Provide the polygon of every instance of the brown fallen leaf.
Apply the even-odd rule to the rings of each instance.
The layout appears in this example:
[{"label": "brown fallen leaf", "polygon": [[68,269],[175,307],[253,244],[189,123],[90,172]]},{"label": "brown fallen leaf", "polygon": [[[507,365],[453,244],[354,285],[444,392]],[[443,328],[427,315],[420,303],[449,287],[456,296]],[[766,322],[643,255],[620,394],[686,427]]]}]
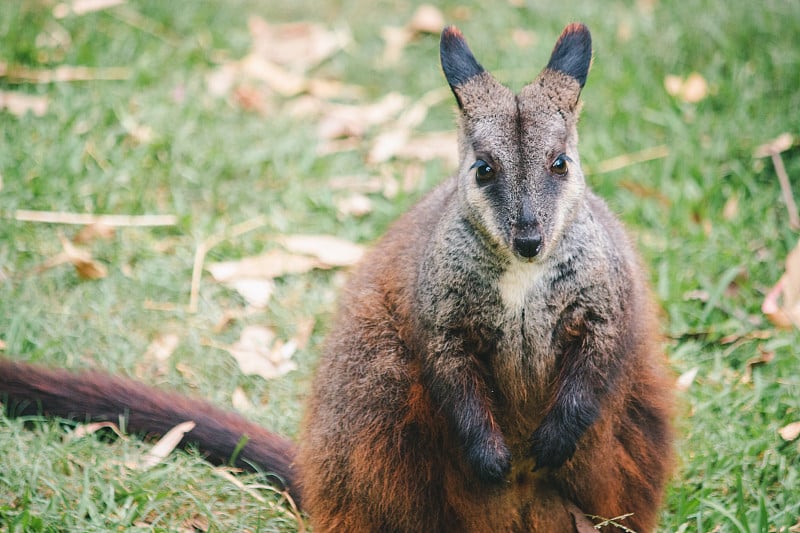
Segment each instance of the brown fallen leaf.
[{"label": "brown fallen leaf", "polygon": [[773,361],[775,357],[774,351],[766,350],[760,346],[758,350],[758,354],[747,360],[745,364],[745,369],[740,382],[744,384],[750,383],[752,379],[753,368],[762,365],[767,364]]},{"label": "brown fallen leaf", "polygon": [[165,333],[155,337],[148,346],[143,356],[145,360],[165,361],[170,358],[180,343],[180,338],[177,334],[171,333]]},{"label": "brown fallen leaf", "polygon": [[53,9],[53,16],[58,19],[63,18],[71,14],[78,16],[93,12],[124,4],[126,0],[72,0],[74,1],[56,4]]},{"label": "brown fallen leaf", "polygon": [[241,387],[237,387],[232,394],[231,399],[231,403],[234,408],[238,411],[244,413],[255,410],[254,404],[250,401],[247,395]]},{"label": "brown fallen leaf", "polygon": [[454,168],[459,163],[458,154],[457,136],[454,132],[448,131],[442,131],[440,132],[431,132],[415,135],[409,139],[401,146],[396,151],[395,156],[404,159],[411,159],[425,162],[440,158],[449,168]]},{"label": "brown fallen leaf", "polygon": [[520,48],[530,48],[537,44],[538,38],[537,33],[521,28],[515,28],[511,33],[511,38],[515,45]]},{"label": "brown fallen leaf", "polygon": [[373,208],[372,202],[369,197],[359,193],[354,193],[336,200],[335,204],[340,217],[353,217],[360,218],[372,212]]},{"label": "brown fallen leaf", "polygon": [[699,367],[695,367],[680,375],[676,381],[676,389],[679,391],[684,392],[688,390],[691,386],[695,379],[699,371]]},{"label": "brown fallen leaf", "polygon": [[266,327],[250,325],[244,328],[238,341],[232,345],[224,348],[235,358],[241,371],[247,375],[257,375],[267,379],[275,379],[297,368],[291,358],[296,350],[296,344],[291,341],[285,343],[275,339],[275,333]]},{"label": "brown fallen leaf", "polygon": [[245,300],[252,309],[265,309],[267,306],[275,289],[275,284],[273,280],[267,279],[244,278],[229,280],[226,284],[238,292]]},{"label": "brown fallen leaf", "polygon": [[101,240],[108,241],[114,238],[116,231],[114,227],[106,225],[100,222],[96,222],[85,226],[72,238],[72,242],[76,244],[87,244],[97,240]]},{"label": "brown fallen leaf", "polygon": [[414,38],[423,33],[438,34],[445,25],[445,18],[441,11],[435,6],[428,4],[422,4],[417,8],[408,22],[403,27],[386,26],[381,29],[381,35],[385,42],[384,52],[381,59],[381,65],[386,66],[394,64],[400,59],[405,48]]},{"label": "brown fallen leaf", "polygon": [[437,89],[428,92],[406,109],[391,126],[377,136],[368,155],[368,161],[374,164],[387,161],[396,156],[407,144],[412,135],[412,130],[424,121],[430,108],[450,96],[445,89]]},{"label": "brown fallen leaf", "polygon": [[94,259],[89,251],[78,247],[71,243],[63,234],[59,234],[59,238],[61,242],[63,250],[61,253],[47,261],[40,269],[45,269],[65,263],[71,263],[80,277],[84,279],[92,280],[105,278],[107,275],[107,270],[105,266]]},{"label": "brown fallen leaf", "polygon": [[185,434],[193,430],[196,425],[193,421],[187,421],[177,425],[165,433],[150,450],[134,467],[139,470],[147,470],[159,464],[179,445]]},{"label": "brown fallen leaf", "polygon": [[[207,516],[197,514],[184,520],[179,529],[180,533],[195,533],[199,532],[204,533],[210,530],[210,522]],[[153,526],[148,523],[145,527],[149,529]]]},{"label": "brown fallen leaf", "polygon": [[668,94],[681,100],[688,103],[696,103],[706,98],[709,93],[708,83],[702,75],[697,72],[691,72],[685,79],[676,75],[666,75],[664,82],[664,86]]},{"label": "brown fallen leaf", "polygon": [[779,433],[782,438],[786,441],[790,442],[800,437],[800,421],[796,421],[785,426],[779,429]]},{"label": "brown fallen leaf", "polygon": [[272,279],[289,274],[298,274],[307,272],[314,268],[319,262],[312,257],[287,252],[278,249],[274,249],[258,256],[245,257],[240,260],[214,263],[205,266],[215,280],[219,282],[230,282],[245,279]]},{"label": "brown fallen leaf", "polygon": [[726,200],[723,208],[722,215],[725,220],[730,221],[734,219],[738,215],[739,209],[739,194],[734,194]]},{"label": "brown fallen leaf", "polygon": [[122,437],[122,433],[117,424],[106,421],[104,422],[97,422],[79,425],[75,430],[68,434],[68,439],[76,439],[93,434],[102,429],[109,429],[114,432],[117,436]]},{"label": "brown fallen leaf", "polygon": [[781,153],[791,148],[794,144],[795,140],[793,134],[786,132],[768,142],[758,146],[754,151],[753,155],[756,159],[772,156],[770,155]]},{"label": "brown fallen leaf", "polygon": [[372,104],[358,105],[332,104],[324,105],[323,115],[318,122],[317,133],[322,140],[351,137],[362,137],[372,127],[384,124],[397,117],[400,112],[408,107],[408,98],[396,92],[391,92]]},{"label": "brown fallen leaf", "polygon": [[278,240],[287,250],[296,254],[302,254],[315,257],[319,262],[319,268],[352,266],[360,261],[364,253],[364,247],[341,238],[329,235],[298,235],[281,236]]},{"label": "brown fallen leaf", "polygon": [[787,255],[785,271],[779,280],[769,291],[762,302],[762,311],[773,324],[781,328],[800,327],[800,243]]},{"label": "brown fallen leaf", "polygon": [[36,116],[43,116],[47,111],[49,104],[48,97],[32,95],[13,91],[0,91],[0,111],[4,109],[8,110],[13,115],[18,116],[23,116],[29,112]]},{"label": "brown fallen leaf", "polygon": [[252,53],[276,64],[291,68],[293,72],[305,72],[316,66],[348,45],[352,40],[348,32],[341,30],[331,30],[320,24],[309,22],[297,22],[275,25],[258,16],[251,16],[248,21],[248,25],[252,40]]}]

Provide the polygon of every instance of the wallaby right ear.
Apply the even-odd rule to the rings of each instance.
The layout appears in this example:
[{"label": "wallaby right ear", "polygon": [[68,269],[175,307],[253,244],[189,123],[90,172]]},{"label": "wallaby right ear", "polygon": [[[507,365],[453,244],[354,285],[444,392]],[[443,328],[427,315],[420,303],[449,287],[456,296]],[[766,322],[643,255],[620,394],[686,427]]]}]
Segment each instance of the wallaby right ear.
[{"label": "wallaby right ear", "polygon": [[454,26],[448,26],[442,31],[440,45],[440,55],[443,72],[458,102],[459,107],[463,108],[457,89],[472,78],[486,71],[477,61],[468,46],[460,30]]},{"label": "wallaby right ear", "polygon": [[558,40],[552,52],[547,68],[564,73],[577,80],[582,89],[585,85],[592,58],[592,48],[591,35],[587,27],[580,23],[573,23],[565,27]]}]

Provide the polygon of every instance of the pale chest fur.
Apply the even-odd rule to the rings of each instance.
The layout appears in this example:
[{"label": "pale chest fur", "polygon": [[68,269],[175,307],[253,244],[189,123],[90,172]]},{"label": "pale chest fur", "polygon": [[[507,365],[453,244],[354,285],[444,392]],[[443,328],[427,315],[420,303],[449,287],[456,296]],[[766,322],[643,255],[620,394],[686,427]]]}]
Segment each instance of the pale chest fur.
[{"label": "pale chest fur", "polygon": [[498,279],[498,289],[503,308],[498,327],[504,332],[492,360],[493,375],[511,417],[524,426],[534,425],[538,419],[546,400],[556,367],[557,355],[552,336],[557,321],[563,298],[550,292],[550,283],[553,273],[548,264],[514,262]]}]

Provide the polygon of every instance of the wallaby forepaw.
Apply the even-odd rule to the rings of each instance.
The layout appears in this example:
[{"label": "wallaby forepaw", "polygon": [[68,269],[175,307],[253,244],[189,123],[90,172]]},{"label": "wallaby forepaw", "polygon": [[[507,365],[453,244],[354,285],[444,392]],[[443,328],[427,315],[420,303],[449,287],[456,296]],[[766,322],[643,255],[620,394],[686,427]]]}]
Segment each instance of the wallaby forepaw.
[{"label": "wallaby forepaw", "polygon": [[467,453],[467,459],[479,478],[484,482],[495,484],[503,482],[511,469],[511,454],[502,439],[490,439],[490,441],[474,445],[468,448]]},{"label": "wallaby forepaw", "polygon": [[539,470],[543,468],[559,468],[574,455],[576,447],[576,443],[575,439],[564,431],[559,431],[550,424],[542,424],[532,435],[531,440],[530,453],[535,458],[536,464],[534,470]]}]

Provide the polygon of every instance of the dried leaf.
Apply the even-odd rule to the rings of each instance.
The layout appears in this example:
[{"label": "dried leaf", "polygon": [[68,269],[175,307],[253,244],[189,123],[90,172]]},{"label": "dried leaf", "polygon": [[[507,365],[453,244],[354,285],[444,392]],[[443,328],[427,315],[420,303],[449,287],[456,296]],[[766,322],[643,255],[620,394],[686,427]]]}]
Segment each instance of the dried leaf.
[{"label": "dried leaf", "polygon": [[789,149],[794,145],[795,139],[791,133],[785,132],[774,139],[757,147],[754,151],[753,157],[757,158],[769,157],[769,156],[783,152]]},{"label": "dried leaf", "polygon": [[800,437],[800,420],[789,424],[779,429],[779,433],[782,438],[786,441],[792,441]]},{"label": "dried leaf", "polygon": [[79,16],[92,12],[101,10],[124,4],[126,0],[73,0],[72,2],[68,2],[57,4],[53,9],[53,16],[58,19],[63,18],[71,14]]},{"label": "dried leaf", "polygon": [[709,87],[704,77],[697,72],[691,72],[685,80],[679,76],[673,75],[666,75],[664,82],[664,86],[668,94],[678,98],[688,103],[696,103],[706,98],[709,92]]},{"label": "dried leaf", "polygon": [[304,273],[314,268],[318,263],[314,258],[303,255],[289,253],[276,249],[257,256],[247,257],[237,261],[231,261],[208,264],[206,268],[218,282],[229,282],[246,279],[273,279],[284,275]]},{"label": "dried leaf", "polygon": [[337,211],[339,215],[345,217],[349,216],[358,217],[362,217],[372,212],[373,208],[372,202],[369,197],[359,193],[355,193],[346,197],[338,199],[336,202]]},{"label": "dried leaf", "polygon": [[445,18],[441,11],[435,6],[428,4],[423,4],[418,7],[406,25],[402,27],[385,26],[381,30],[381,35],[385,42],[384,52],[381,61],[382,66],[392,65],[399,60],[406,46],[417,36],[422,33],[438,34],[445,25]]},{"label": "dried leaf", "polygon": [[680,375],[676,382],[676,389],[683,392],[687,391],[691,386],[695,379],[699,371],[699,367],[695,367]]},{"label": "dried leaf", "polygon": [[93,280],[107,277],[107,270],[105,266],[95,260],[89,251],[78,247],[73,244],[61,234],[59,237],[61,241],[63,249],[62,253],[65,259],[73,265],[80,278]]},{"label": "dried leaf", "polygon": [[296,349],[296,344],[292,342],[284,343],[275,340],[275,335],[273,331],[261,326],[247,326],[243,330],[239,340],[234,345],[225,348],[236,360],[242,372],[247,375],[258,375],[266,379],[272,379],[283,375],[297,367],[291,358]]},{"label": "dried leaf", "polygon": [[725,220],[730,221],[734,219],[738,215],[739,209],[739,198],[738,194],[735,194],[728,198],[728,199],[725,203],[722,214]]},{"label": "dried leaf", "polygon": [[744,373],[740,381],[743,383],[750,383],[752,380],[752,373],[754,367],[769,363],[774,360],[775,355],[774,351],[762,349],[764,348],[759,346],[758,354],[746,361]]},{"label": "dried leaf", "polygon": [[396,151],[395,155],[400,158],[417,160],[425,162],[435,159],[442,159],[449,168],[455,167],[458,163],[458,152],[457,137],[454,132],[446,131],[442,132],[431,132],[417,135],[408,140]]},{"label": "dried leaf", "polygon": [[252,15],[248,21],[250,33],[253,41],[252,52],[268,61],[291,68],[295,72],[306,72],[348,45],[351,40],[350,35],[344,31],[335,31],[327,29],[319,24],[307,22],[298,22],[279,25],[270,24],[262,18]]},{"label": "dried leaf", "polygon": [[298,349],[304,349],[307,345],[310,338],[313,332],[316,322],[313,317],[309,316],[310,317],[301,318],[297,320],[295,334],[292,340],[294,341]]},{"label": "dried leaf", "polygon": [[196,425],[193,421],[187,421],[177,425],[165,433],[142,459],[137,466],[137,469],[143,470],[147,470],[160,463],[179,445],[185,434],[193,430]]},{"label": "dried leaf", "polygon": [[114,227],[106,225],[101,222],[95,222],[85,226],[71,239],[76,244],[83,244],[90,243],[96,240],[103,240],[107,241],[113,239],[116,233],[116,229]]},{"label": "dried leaf", "polygon": [[767,294],[762,304],[762,311],[773,324],[779,327],[787,328],[793,326],[800,327],[800,242],[787,256],[785,272],[775,285]]},{"label": "dried leaf", "polygon": [[435,6],[428,4],[421,4],[415,11],[407,26],[408,29],[416,33],[422,33],[439,34],[445,25],[445,18],[441,11]]},{"label": "dried leaf", "polygon": [[351,242],[334,236],[326,235],[288,235],[280,238],[279,242],[291,252],[313,256],[321,262],[320,266],[337,267],[352,266],[359,262],[364,253],[364,247]]},{"label": "dried leaf", "polygon": [[704,99],[708,94],[708,85],[703,76],[696,72],[694,72],[689,75],[684,83],[682,90],[682,98],[689,103],[696,103]]},{"label": "dried leaf", "polygon": [[386,95],[380,100],[374,103],[365,105],[327,105],[318,124],[317,133],[323,139],[330,139],[346,137],[362,137],[369,128],[386,123],[395,118],[404,109],[408,106],[408,98],[398,93],[393,92]]},{"label": "dried leaf", "polygon": [[256,309],[263,309],[267,307],[275,288],[275,283],[270,279],[259,279],[246,278],[242,279],[235,279],[225,283],[235,290],[245,299],[249,306]]},{"label": "dried leaf", "polygon": [[[238,89],[234,96],[236,100],[244,109],[253,110],[263,113],[268,110],[269,90],[289,98],[308,90],[312,94],[340,94],[345,91],[352,91],[352,87],[323,80],[310,80],[307,76],[308,71],[346,46],[352,40],[347,32],[329,30],[318,24],[300,22],[281,25],[273,25],[254,15],[248,22],[252,40],[251,51],[242,59],[224,64],[208,76],[206,81],[210,94],[219,97],[226,95],[241,85],[245,85],[246,89]],[[266,91],[247,83],[257,80],[266,86]]]},{"label": "dried leaf", "polygon": [[[185,532],[188,533],[195,533],[199,532],[204,533],[210,530],[210,523],[208,517],[198,514],[183,520],[180,529],[181,533]],[[151,525],[149,524],[145,526],[149,529]]]},{"label": "dried leaf", "polygon": [[393,128],[381,133],[375,140],[367,158],[368,162],[372,164],[382,163],[390,160],[406,145],[411,134],[410,129],[404,128]]},{"label": "dried leaf", "polygon": [[74,431],[68,434],[68,439],[76,439],[93,434],[102,429],[106,428],[112,430],[116,435],[121,437],[122,433],[117,425],[111,422],[106,421],[104,422],[98,422],[79,425]]},{"label": "dried leaf", "polygon": [[386,26],[381,29],[381,36],[385,43],[384,51],[381,60],[381,66],[390,66],[396,64],[402,56],[403,52],[412,39],[414,35],[412,31],[405,27],[400,27]]},{"label": "dried leaf", "polygon": [[19,92],[7,91],[0,91],[0,110],[6,109],[13,115],[18,116],[22,116],[29,112],[37,116],[43,116],[48,109],[49,101],[47,97],[31,95]]},{"label": "dried leaf", "polygon": [[515,45],[520,48],[529,48],[534,46],[538,40],[537,34],[531,31],[519,28],[515,28],[511,33],[511,38]]},{"label": "dried leaf", "polygon": [[238,411],[242,412],[246,412],[254,410],[255,408],[254,404],[250,401],[246,394],[241,387],[237,387],[232,394],[231,402],[234,408]]},{"label": "dried leaf", "polygon": [[159,335],[151,341],[143,356],[145,360],[165,361],[170,358],[180,343],[180,338],[177,334],[171,333],[168,333]]}]

